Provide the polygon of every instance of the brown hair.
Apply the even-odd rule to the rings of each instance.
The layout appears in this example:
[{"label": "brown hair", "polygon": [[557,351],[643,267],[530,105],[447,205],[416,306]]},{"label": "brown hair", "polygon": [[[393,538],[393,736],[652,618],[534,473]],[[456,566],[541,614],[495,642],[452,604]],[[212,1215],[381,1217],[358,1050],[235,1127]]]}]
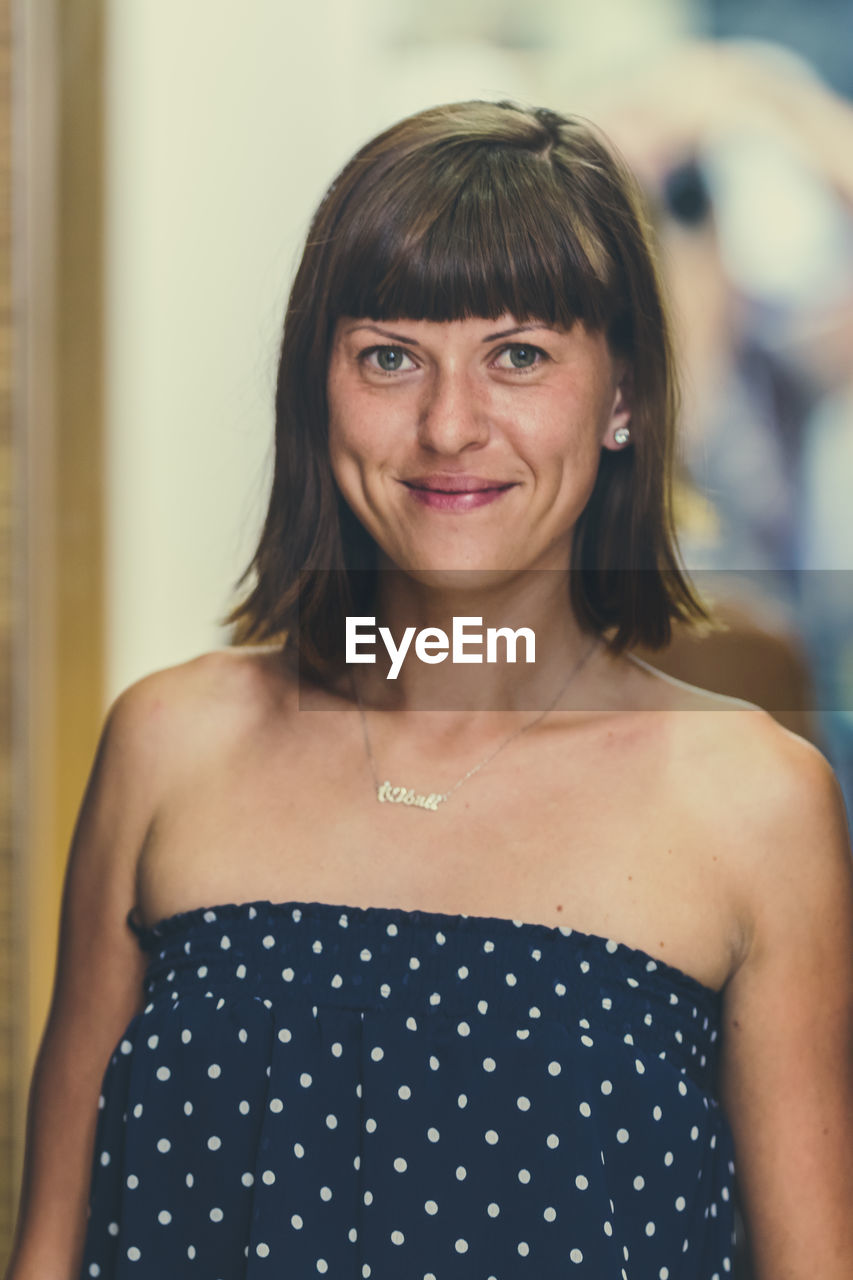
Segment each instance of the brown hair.
[{"label": "brown hair", "polygon": [[588,121],[506,102],[471,101],[431,108],[402,120],[364,145],[336,177],[313,218],[286,312],[276,391],[275,465],[267,515],[256,551],[237,588],[254,572],[254,586],[223,622],[236,625],[231,642],[241,644],[298,633],[301,660],[319,673],[340,661],[346,612],[367,612],[376,548],[337,490],[328,456],[326,384],[330,342],[339,316],[440,321],[511,314],[520,321],[534,319],[568,328],[576,322],[606,334],[612,353],[629,357],[633,371],[632,446],[620,451],[603,450],[594,490],[575,527],[569,590],[574,613],[582,629],[601,635],[614,655],[637,644],[656,650],[669,642],[673,619],[699,625],[711,618],[677,561],[671,494],[677,396],[670,337],[647,227],[634,179],[622,161]]}]

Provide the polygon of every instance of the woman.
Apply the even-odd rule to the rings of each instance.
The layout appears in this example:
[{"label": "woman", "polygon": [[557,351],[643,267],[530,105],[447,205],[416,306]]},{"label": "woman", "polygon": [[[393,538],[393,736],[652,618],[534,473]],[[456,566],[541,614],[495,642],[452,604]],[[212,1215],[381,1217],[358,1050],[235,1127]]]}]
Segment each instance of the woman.
[{"label": "woman", "polygon": [[[669,344],[650,248],[629,175],[588,125],[547,111],[473,101],[419,113],[369,142],[336,179],[315,216],[288,306],[278,384],[276,473],[250,591],[230,615],[239,645],[138,680],[110,708],[68,862],[56,991],[33,1085],[24,1203],[12,1276],[189,1276],[556,1277],[716,1280],[731,1271],[735,1164],[758,1278],[842,1280],[853,1263],[850,1051],[853,913],[848,840],[835,777],[821,754],[755,708],[666,678],[630,654],[633,644],[666,645],[672,620],[707,618],[678,565],[668,507],[675,394]],[[498,662],[469,640],[451,661],[453,631],[518,631],[516,662],[497,637]]]}]

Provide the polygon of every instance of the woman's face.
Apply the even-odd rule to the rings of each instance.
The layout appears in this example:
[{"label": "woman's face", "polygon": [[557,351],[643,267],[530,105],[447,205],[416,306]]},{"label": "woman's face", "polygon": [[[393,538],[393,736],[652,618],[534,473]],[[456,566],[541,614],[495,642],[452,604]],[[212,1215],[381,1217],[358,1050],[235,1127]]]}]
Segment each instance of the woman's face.
[{"label": "woman's face", "polygon": [[392,564],[408,570],[453,569],[477,570],[566,569],[569,565],[573,528],[594,487],[602,447],[617,448],[612,432],[630,419],[625,368],[612,358],[605,337],[576,323],[569,332],[534,322],[520,324],[509,313],[496,320],[473,318],[448,322],[340,318],[335,328],[328,372],[329,439],[332,470],[345,500]]}]

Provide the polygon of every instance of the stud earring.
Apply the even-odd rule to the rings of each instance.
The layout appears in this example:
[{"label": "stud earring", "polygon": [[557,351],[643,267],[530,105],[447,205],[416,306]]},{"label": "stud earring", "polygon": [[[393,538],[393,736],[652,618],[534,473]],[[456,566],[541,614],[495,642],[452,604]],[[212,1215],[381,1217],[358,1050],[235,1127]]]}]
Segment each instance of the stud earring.
[{"label": "stud earring", "polygon": [[614,431],[613,439],[616,444],[623,445],[630,439],[630,429],[626,426],[621,426]]}]

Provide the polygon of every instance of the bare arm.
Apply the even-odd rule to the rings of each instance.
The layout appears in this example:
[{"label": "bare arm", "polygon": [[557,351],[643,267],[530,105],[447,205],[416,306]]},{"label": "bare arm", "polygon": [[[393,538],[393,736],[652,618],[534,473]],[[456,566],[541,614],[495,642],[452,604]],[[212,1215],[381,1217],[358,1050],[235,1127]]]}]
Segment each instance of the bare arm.
[{"label": "bare arm", "polygon": [[30,1087],[23,1183],[15,1243],[5,1280],[75,1280],[82,1257],[100,1086],[110,1055],[123,1029],[140,1008],[146,959],[125,920],[134,902],[136,860],[154,811],[168,699],[169,673],[156,673],[137,682],[116,699],[106,718],[74,831],[65,877],[53,997]]},{"label": "bare arm", "polygon": [[842,798],[833,772],[817,750],[788,734],[774,737],[772,751],[759,751],[761,778],[748,773],[755,786],[753,844],[744,881],[752,924],[749,951],[726,988],[723,1051],[723,1100],[733,1129],[738,1174],[756,1280],[848,1280],[853,1274],[853,872]]}]

